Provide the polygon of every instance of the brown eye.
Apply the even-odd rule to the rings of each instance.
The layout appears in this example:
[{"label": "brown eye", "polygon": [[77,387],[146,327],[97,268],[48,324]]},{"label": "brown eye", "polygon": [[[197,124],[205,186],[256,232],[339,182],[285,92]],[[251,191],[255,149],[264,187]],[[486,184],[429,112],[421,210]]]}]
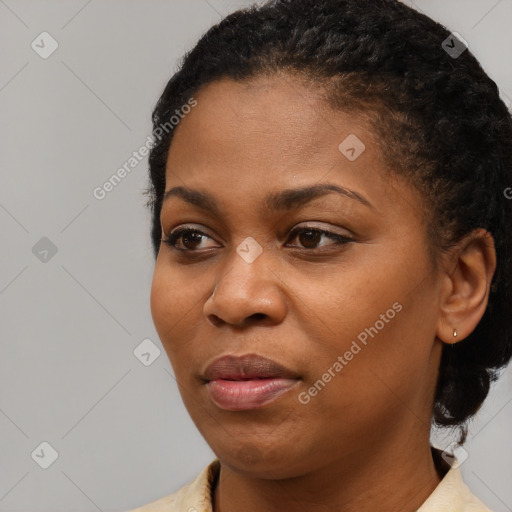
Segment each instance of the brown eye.
[{"label": "brown eye", "polygon": [[304,230],[298,234],[298,238],[300,242],[307,248],[314,248],[320,241],[323,235],[315,230]]},{"label": "brown eye", "polygon": [[323,237],[333,240],[332,245],[337,246],[345,244],[352,241],[351,238],[332,232],[320,229],[318,228],[306,227],[304,228],[299,228],[292,231],[291,235],[296,235],[290,238],[297,238],[305,249],[315,249]]},{"label": "brown eye", "polygon": [[[163,242],[168,245],[177,250],[194,252],[201,242],[203,238],[211,238],[201,231],[196,229],[183,228],[175,231],[163,239]],[[179,243],[181,240],[183,247],[179,247]]]},{"label": "brown eye", "polygon": [[[325,238],[332,240],[332,243],[326,245],[338,246],[346,244],[354,240],[350,238],[330,231],[309,227],[295,229],[291,233],[291,238],[297,238],[304,249],[313,250],[323,246],[318,244]],[[192,252],[198,252],[198,247],[204,239],[212,239],[209,235],[197,229],[185,228],[181,228],[173,232],[163,239],[163,242],[178,251],[194,253]]]},{"label": "brown eye", "polygon": [[200,243],[203,237],[203,235],[195,231],[191,231],[191,232],[186,233],[181,236],[183,244],[187,249],[195,249],[197,244],[201,244]]}]

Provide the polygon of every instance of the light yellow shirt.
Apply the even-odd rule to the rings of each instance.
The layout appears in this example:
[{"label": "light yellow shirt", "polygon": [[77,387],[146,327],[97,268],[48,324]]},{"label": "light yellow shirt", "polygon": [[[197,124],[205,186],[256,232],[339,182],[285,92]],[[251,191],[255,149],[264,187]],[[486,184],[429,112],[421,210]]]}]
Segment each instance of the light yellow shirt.
[{"label": "light yellow shirt", "polygon": [[[217,477],[220,470],[220,463],[218,459],[214,459],[211,463],[202,470],[195,480],[184,486],[174,493],[139,508],[127,512],[212,512],[212,503],[211,499],[212,485]],[[416,512],[491,512],[469,489],[463,481],[456,459],[454,459],[450,468],[433,492]]]}]

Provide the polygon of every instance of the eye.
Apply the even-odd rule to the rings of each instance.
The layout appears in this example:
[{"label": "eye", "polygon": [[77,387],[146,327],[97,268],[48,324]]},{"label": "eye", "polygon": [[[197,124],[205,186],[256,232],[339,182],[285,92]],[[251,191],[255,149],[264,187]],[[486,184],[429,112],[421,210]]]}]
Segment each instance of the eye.
[{"label": "eye", "polygon": [[[334,241],[331,245],[338,246],[354,241],[351,238],[329,231],[313,227],[303,227],[294,229],[290,234],[290,239],[299,238],[304,249],[315,249],[323,237]],[[197,229],[184,227],[176,230],[167,236],[163,238],[163,242],[176,250],[186,252],[194,252],[199,249],[203,238],[211,238],[209,235]]]},{"label": "eye", "polygon": [[301,227],[293,230],[290,235],[291,239],[295,238],[302,239],[302,245],[307,249],[314,249],[317,247],[311,247],[317,245],[322,237],[325,237],[334,241],[331,245],[338,246],[343,245],[352,241],[354,241],[351,238],[329,231],[313,227]]},{"label": "eye", "polygon": [[[192,252],[197,249],[197,243],[200,243],[203,237],[210,238],[207,234],[197,229],[185,228],[178,229],[162,239],[163,243],[167,244],[175,250]],[[181,240],[185,248],[179,246]],[[189,245],[190,245],[194,248],[190,249]]]}]

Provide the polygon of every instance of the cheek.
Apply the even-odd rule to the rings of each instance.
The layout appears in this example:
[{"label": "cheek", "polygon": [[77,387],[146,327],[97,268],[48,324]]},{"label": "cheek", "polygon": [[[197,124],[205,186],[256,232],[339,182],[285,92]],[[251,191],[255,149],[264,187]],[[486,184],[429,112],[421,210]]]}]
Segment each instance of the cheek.
[{"label": "cheek", "polygon": [[169,285],[164,282],[165,273],[161,271],[161,266],[157,263],[154,270],[150,296],[150,307],[153,320],[155,327],[163,341],[162,336],[163,328],[168,318],[167,312],[172,310],[172,293]]},{"label": "cheek", "polygon": [[332,368],[340,355],[344,360],[332,370],[338,375],[344,374],[344,379],[331,379],[337,383],[329,387],[346,386],[344,393],[347,399],[367,394],[367,387],[371,387],[380,376],[393,388],[398,388],[418,372],[425,372],[428,367],[436,323],[435,290],[429,275],[429,266],[423,255],[410,250],[390,252],[390,257],[385,259],[386,252],[379,247],[374,261],[367,260],[345,272],[334,273],[328,279],[321,282],[317,279],[310,282],[309,293],[300,297],[308,306],[309,313],[298,320],[306,322],[300,326],[306,332],[310,333],[311,350],[314,354],[309,363],[311,381],[315,381]]},{"label": "cheek", "polygon": [[201,337],[200,329],[204,324],[204,316],[203,311],[204,299],[208,291],[208,287],[200,271],[196,273],[194,278],[187,273],[181,273],[168,264],[157,261],[153,277],[150,296],[150,305],[153,322],[163,346],[172,365],[178,361],[174,372],[182,373],[187,367],[187,361],[193,361],[198,349],[194,344],[200,343]]},{"label": "cheek", "polygon": [[186,318],[187,310],[190,310],[188,288],[183,286],[176,278],[176,274],[167,269],[162,265],[157,263],[155,267],[151,288],[150,301],[151,312],[154,324],[163,345],[168,353],[172,348],[172,340],[180,336],[180,329],[184,329],[184,322],[180,321]]},{"label": "cheek", "polygon": [[[394,316],[399,316],[393,306],[403,295],[403,286],[394,269],[376,262],[365,261],[350,268],[338,268],[321,277],[317,275],[310,275],[307,282],[293,293],[302,299],[296,303],[307,305],[307,314],[299,315],[299,321],[306,320],[302,327],[307,333],[314,324],[322,333],[317,342],[319,350],[344,351],[359,334],[379,321],[379,328],[381,323],[380,316],[390,310],[386,318],[392,323]],[[324,340],[331,340],[327,345]]]}]

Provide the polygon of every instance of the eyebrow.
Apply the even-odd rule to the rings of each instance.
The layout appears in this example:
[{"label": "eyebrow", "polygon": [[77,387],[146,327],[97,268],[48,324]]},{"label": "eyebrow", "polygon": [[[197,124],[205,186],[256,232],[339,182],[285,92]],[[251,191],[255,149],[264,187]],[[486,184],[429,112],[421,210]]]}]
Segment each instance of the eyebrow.
[{"label": "eyebrow", "polygon": [[[298,207],[317,198],[334,192],[349,198],[355,200],[368,207],[374,209],[374,206],[364,197],[358,193],[350,189],[331,183],[325,183],[301,188],[283,190],[269,194],[264,201],[265,206],[268,210],[275,211],[287,211]],[[219,217],[220,215],[220,208],[214,197],[203,191],[193,189],[181,186],[177,186],[172,188],[165,192],[162,203],[172,197],[176,196],[191,204]]]}]

